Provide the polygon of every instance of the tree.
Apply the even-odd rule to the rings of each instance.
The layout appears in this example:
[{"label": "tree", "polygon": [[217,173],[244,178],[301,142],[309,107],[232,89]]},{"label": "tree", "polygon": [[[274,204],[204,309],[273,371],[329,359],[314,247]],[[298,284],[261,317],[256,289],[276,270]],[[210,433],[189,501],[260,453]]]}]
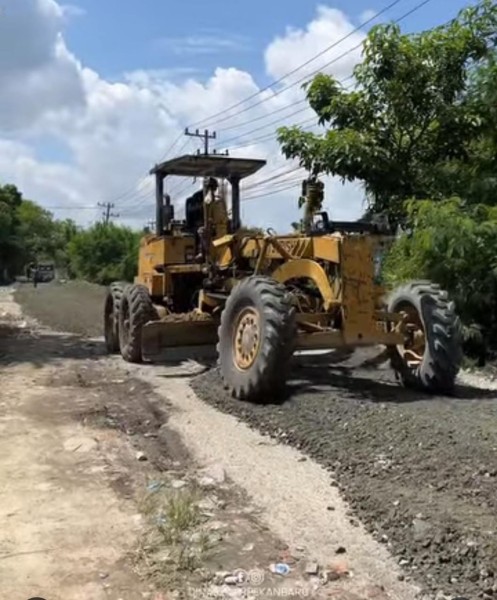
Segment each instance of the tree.
[{"label": "tree", "polygon": [[140,234],[126,227],[118,226],[111,223],[107,224],[99,223],[88,229],[78,232],[69,243],[69,257],[71,272],[73,276],[97,283],[105,285],[115,280],[121,280],[132,281],[137,270],[138,256],[138,250]]},{"label": "tree", "polygon": [[8,280],[12,278],[20,261],[21,246],[19,236],[19,221],[18,210],[22,202],[22,196],[18,189],[12,185],[0,186],[0,281]]},{"label": "tree", "polygon": [[56,237],[56,224],[51,213],[29,200],[23,200],[18,209],[19,227],[18,231],[22,244],[22,258],[24,263],[28,263],[41,260],[53,260],[58,241]]},{"label": "tree", "polygon": [[307,132],[295,127],[283,127],[278,130],[278,139],[286,158],[298,158],[301,165],[313,174],[325,173],[339,177],[344,181],[362,181],[368,201],[375,212],[387,211],[395,222],[404,218],[404,200],[429,198],[437,200],[464,192],[469,174],[475,172],[475,155],[492,154],[486,146],[490,130],[486,94],[495,93],[495,67],[493,63],[497,38],[497,5],[491,0],[484,0],[476,6],[463,10],[451,23],[417,34],[402,34],[397,24],[375,26],[369,33],[364,45],[362,63],[354,68],[357,87],[348,93],[333,76],[318,74],[307,88],[307,98],[320,123],[330,128],[323,136]]},{"label": "tree", "polygon": [[385,275],[388,283],[395,285],[411,279],[429,279],[437,282],[450,293],[456,304],[468,338],[471,332],[481,330],[491,346],[495,346],[497,338],[497,207],[478,205],[464,208],[461,199],[454,198],[435,203],[431,201],[410,201],[407,206],[407,219],[410,231],[399,238],[390,251],[385,264]]}]

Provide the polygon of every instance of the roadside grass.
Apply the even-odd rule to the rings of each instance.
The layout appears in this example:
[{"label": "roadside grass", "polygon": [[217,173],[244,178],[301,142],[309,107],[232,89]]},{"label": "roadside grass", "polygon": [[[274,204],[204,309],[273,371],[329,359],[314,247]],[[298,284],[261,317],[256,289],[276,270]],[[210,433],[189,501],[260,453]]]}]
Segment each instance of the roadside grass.
[{"label": "roadside grass", "polygon": [[138,547],[135,560],[135,565],[139,574],[149,579],[160,589],[170,589],[180,584],[195,571],[202,568],[212,546],[208,532],[203,527],[206,519],[197,505],[202,498],[200,490],[190,483],[188,487],[178,490],[171,489],[167,482],[155,482],[139,502],[139,508],[146,520],[146,528]]}]

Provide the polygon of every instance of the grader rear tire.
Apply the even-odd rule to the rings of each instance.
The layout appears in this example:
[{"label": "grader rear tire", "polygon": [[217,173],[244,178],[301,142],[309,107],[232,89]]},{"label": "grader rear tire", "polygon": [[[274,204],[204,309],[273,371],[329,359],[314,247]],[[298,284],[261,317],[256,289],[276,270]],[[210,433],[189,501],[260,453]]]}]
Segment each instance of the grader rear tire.
[{"label": "grader rear tire", "polygon": [[417,347],[411,343],[402,347],[391,347],[390,351],[392,367],[397,372],[405,386],[433,393],[452,393],[455,385],[455,381],[462,362],[462,329],[460,320],[455,311],[455,304],[449,300],[447,293],[434,283],[427,281],[415,281],[399,288],[392,293],[388,305],[388,312],[407,312],[409,322],[423,330],[424,342]]},{"label": "grader rear tire", "polygon": [[296,327],[295,310],[291,295],[285,286],[268,277],[252,276],[243,280],[234,288],[227,301],[221,317],[218,346],[219,364],[223,382],[235,398],[250,401],[268,402],[280,394],[286,382],[287,370],[296,342]]},{"label": "grader rear tire", "polygon": [[119,322],[119,338],[121,355],[127,362],[136,363],[142,362],[142,329],[145,324],[151,321],[158,319],[158,315],[147,290],[145,286],[135,284],[127,287],[124,292],[120,303]]},{"label": "grader rear tire", "polygon": [[112,354],[118,352],[120,348],[119,343],[119,309],[122,296],[125,288],[128,284],[125,282],[118,281],[110,284],[105,301],[104,314],[104,331],[105,343],[107,351]]}]

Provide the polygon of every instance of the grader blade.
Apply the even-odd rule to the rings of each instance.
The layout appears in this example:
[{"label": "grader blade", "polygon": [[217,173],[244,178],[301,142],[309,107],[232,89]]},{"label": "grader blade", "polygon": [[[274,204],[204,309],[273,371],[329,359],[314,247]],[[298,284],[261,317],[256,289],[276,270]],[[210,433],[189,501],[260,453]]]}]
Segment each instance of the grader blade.
[{"label": "grader blade", "polygon": [[215,356],[216,350],[218,324],[212,320],[193,320],[186,318],[182,320],[178,319],[173,321],[165,320],[148,322],[142,329],[142,354],[144,359],[156,362],[178,361],[187,359],[210,358]]}]

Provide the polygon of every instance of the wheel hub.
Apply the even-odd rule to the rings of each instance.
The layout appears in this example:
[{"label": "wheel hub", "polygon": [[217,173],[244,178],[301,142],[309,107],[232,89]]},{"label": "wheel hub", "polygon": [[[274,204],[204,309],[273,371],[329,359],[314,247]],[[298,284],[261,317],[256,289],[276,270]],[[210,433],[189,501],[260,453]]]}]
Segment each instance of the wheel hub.
[{"label": "wheel hub", "polygon": [[423,324],[416,308],[410,305],[404,306],[402,311],[404,319],[403,324],[405,336],[405,340],[404,344],[398,347],[399,352],[409,367],[414,368],[421,364],[425,353],[426,338]]},{"label": "wheel hub", "polygon": [[234,330],[234,353],[236,366],[242,370],[246,370],[252,366],[257,356],[260,342],[259,316],[256,310],[252,308],[247,308],[242,311]]}]

